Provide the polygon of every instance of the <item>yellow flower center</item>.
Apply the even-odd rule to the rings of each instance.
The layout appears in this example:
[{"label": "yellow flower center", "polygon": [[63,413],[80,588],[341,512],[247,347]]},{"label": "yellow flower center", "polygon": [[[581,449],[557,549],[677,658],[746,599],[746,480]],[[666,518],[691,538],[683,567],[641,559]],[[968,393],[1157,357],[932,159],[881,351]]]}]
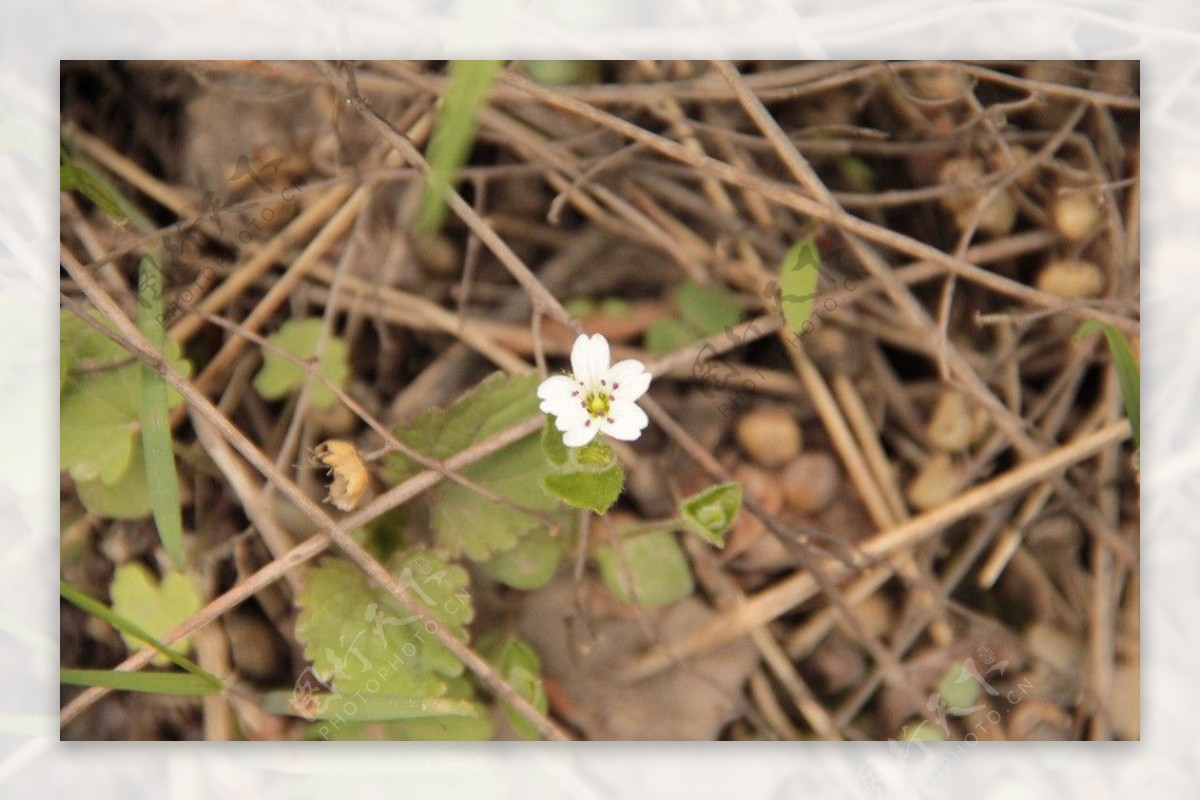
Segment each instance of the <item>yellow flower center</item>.
[{"label": "yellow flower center", "polygon": [[587,410],[591,416],[596,417],[607,415],[610,409],[610,398],[606,393],[600,392],[593,392],[588,395],[585,402]]}]

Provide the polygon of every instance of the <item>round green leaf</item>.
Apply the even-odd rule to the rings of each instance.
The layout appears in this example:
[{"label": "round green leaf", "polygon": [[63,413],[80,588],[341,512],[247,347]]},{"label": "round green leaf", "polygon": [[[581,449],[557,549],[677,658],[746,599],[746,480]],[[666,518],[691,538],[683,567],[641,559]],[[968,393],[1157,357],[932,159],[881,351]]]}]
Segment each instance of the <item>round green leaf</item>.
[{"label": "round green leaf", "polygon": [[574,507],[588,509],[600,514],[606,512],[619,497],[624,481],[624,472],[620,464],[614,464],[611,468],[597,472],[579,471],[549,474],[543,480],[543,484],[550,493]]},{"label": "round green leaf", "polygon": [[[635,601],[644,606],[658,606],[671,603],[690,595],[695,587],[688,561],[673,533],[665,530],[655,530],[619,539],[618,546],[610,546],[600,549],[596,555],[603,580],[616,597],[625,602]],[[612,547],[620,547],[622,557],[633,585],[633,594],[626,581],[625,574]]]}]

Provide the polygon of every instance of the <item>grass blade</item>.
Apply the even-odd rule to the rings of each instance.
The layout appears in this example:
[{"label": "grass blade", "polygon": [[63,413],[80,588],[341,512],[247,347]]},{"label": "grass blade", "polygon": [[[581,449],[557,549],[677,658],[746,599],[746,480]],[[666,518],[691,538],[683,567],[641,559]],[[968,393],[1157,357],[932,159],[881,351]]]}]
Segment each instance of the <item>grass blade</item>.
[{"label": "grass blade", "polygon": [[165,672],[141,672],[60,668],[60,683],[79,686],[99,686],[119,690],[178,695],[212,695],[220,691],[220,687],[215,687],[200,677],[189,673]]},{"label": "grass blade", "polygon": [[60,191],[79,191],[113,220],[119,223],[124,222],[128,215],[122,207],[122,199],[103,174],[87,161],[73,152],[64,144],[60,144]]},{"label": "grass blade", "polygon": [[135,623],[114,611],[102,603],[92,598],[64,581],[60,581],[60,593],[63,598],[85,612],[103,620],[122,632],[143,641],[158,651],[180,667],[204,681],[213,688],[219,689],[222,685],[220,680],[177,652],[159,641]]},{"label": "grass blade", "polygon": [[[150,501],[154,519],[162,544],[179,570],[186,567],[182,538],[181,504],[169,421],[167,384],[150,365],[143,362],[141,366],[141,386],[142,440]],[[144,256],[140,262],[138,323],[141,332],[161,352],[165,343],[165,327],[162,322],[163,308],[163,274],[155,258]]]},{"label": "grass blade", "polygon": [[502,61],[490,60],[454,61],[450,66],[447,87],[442,108],[435,125],[428,151],[430,170],[422,197],[416,226],[418,231],[427,235],[436,232],[440,227],[446,213],[446,204],[443,196],[470,152],[477,128],[477,112],[502,65]]},{"label": "grass blade", "polygon": [[1104,334],[1117,371],[1118,379],[1131,429],[1135,447],[1140,447],[1140,370],[1136,359],[1128,342],[1122,333],[1112,325],[1088,319],[1076,330],[1075,339],[1080,339],[1098,331]]}]

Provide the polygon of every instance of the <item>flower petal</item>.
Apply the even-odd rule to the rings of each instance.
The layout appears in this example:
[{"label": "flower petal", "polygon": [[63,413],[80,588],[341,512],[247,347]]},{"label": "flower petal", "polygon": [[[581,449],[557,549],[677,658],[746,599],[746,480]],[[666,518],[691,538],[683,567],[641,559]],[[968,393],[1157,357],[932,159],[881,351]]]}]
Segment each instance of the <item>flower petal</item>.
[{"label": "flower petal", "polygon": [[557,429],[564,432],[576,427],[582,427],[590,417],[589,413],[577,403],[566,403],[556,408],[552,413],[555,415],[555,425]]},{"label": "flower petal", "polygon": [[537,396],[543,400],[539,408],[546,413],[557,414],[557,409],[574,401],[572,394],[579,391],[578,384],[567,375],[555,375],[547,378],[538,386]]},{"label": "flower petal", "polygon": [[608,414],[601,424],[604,432],[615,439],[626,441],[633,441],[640,437],[642,430],[646,428],[649,422],[647,415],[637,404],[629,401],[615,401],[612,405]]},{"label": "flower petal", "polygon": [[607,375],[610,389],[614,391],[615,397],[621,401],[634,401],[641,397],[648,390],[652,377],[651,373],[646,372],[643,363],[635,359],[626,359],[612,366]]},{"label": "flower petal", "polygon": [[607,340],[601,334],[596,334],[589,338],[585,335],[579,335],[572,348],[571,361],[575,379],[589,391],[599,387],[600,379],[606,378],[610,363],[610,352]]},{"label": "flower petal", "polygon": [[564,444],[568,447],[580,447],[588,443],[595,437],[599,430],[599,426],[594,423],[586,426],[580,425],[564,432],[563,439]]}]

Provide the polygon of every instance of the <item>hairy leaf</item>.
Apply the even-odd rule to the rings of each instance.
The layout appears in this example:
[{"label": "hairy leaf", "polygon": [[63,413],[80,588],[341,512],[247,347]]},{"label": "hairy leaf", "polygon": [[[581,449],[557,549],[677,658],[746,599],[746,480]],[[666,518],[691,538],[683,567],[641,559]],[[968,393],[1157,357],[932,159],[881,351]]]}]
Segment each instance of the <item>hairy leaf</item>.
[{"label": "hairy leaf", "polygon": [[[544,456],[538,437],[531,435],[490,455],[463,470],[461,474],[507,500],[507,504],[498,503],[473,490],[447,479],[425,495],[437,543],[454,555],[464,554],[479,562],[515,546],[523,536],[545,527],[542,519],[557,510],[557,501],[542,488],[542,479],[552,467]],[[448,409],[428,411],[409,425],[396,428],[395,437],[427,456],[442,460],[538,412],[537,375],[510,376],[492,375]],[[397,483],[423,469],[418,463],[398,453],[390,458],[382,471],[389,482]]]},{"label": "hairy leaf", "polygon": [[[301,609],[295,632],[317,676],[343,695],[359,691],[395,696],[437,698],[446,694],[446,679],[462,674],[463,665],[414,614],[386,591],[370,585],[360,571],[345,560],[330,558],[306,572],[299,602]],[[473,607],[465,589],[469,581],[466,572],[433,552],[413,549],[395,554],[388,569],[433,616],[456,637],[466,640],[465,625],[473,618]]]}]

